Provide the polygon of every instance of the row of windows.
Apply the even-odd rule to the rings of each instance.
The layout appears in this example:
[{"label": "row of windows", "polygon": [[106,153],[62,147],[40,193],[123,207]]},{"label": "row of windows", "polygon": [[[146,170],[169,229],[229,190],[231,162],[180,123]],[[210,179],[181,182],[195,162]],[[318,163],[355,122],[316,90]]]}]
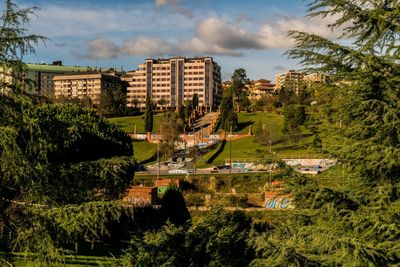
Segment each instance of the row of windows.
[{"label": "row of windows", "polygon": [[204,86],[204,83],[184,83],[184,86]]},{"label": "row of windows", "polygon": [[184,72],[184,75],[204,75],[204,72],[203,71],[195,72],[197,71],[193,72]]},{"label": "row of windows", "polygon": [[185,77],[184,80],[190,80],[188,81],[193,80],[204,80],[204,77]]},{"label": "row of windows", "polygon": [[204,66],[185,66],[184,69],[204,69]]}]

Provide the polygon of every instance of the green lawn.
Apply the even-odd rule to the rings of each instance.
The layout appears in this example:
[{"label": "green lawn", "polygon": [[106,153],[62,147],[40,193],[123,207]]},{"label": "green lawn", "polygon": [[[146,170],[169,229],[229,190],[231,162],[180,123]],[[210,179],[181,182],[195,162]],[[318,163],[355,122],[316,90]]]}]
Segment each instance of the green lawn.
[{"label": "green lawn", "polygon": [[274,113],[266,113],[262,112],[252,113],[247,113],[243,112],[241,113],[237,113],[238,119],[238,133],[248,133],[249,125],[251,125],[254,133],[255,127],[259,127],[260,123],[265,125],[265,129],[272,131],[277,131],[282,132],[283,125],[284,123],[284,119],[283,115],[278,115]]},{"label": "green lawn", "polygon": [[[263,155],[269,155],[269,146],[260,146],[260,144],[256,142],[256,138],[254,136],[250,136],[241,139],[232,141],[232,158],[257,158]],[[280,157],[296,157],[300,155],[305,155],[316,154],[316,152],[309,148],[308,142],[310,139],[309,137],[301,139],[298,144],[294,145],[289,141],[284,143],[280,143],[271,146],[272,153]],[[200,160],[196,165],[198,168],[205,167],[208,165],[224,165],[226,159],[230,157],[230,144],[228,140],[222,152],[218,154],[218,155],[211,164],[207,164],[206,161],[212,157],[217,152],[219,147],[212,150],[203,156],[203,160]]]},{"label": "green lawn", "polygon": [[[108,120],[113,123],[117,125],[122,129],[127,132],[132,133],[134,130],[134,125],[136,125],[136,129],[137,133],[145,133],[145,127],[144,122],[143,115],[139,116],[131,116],[123,117],[109,118]],[[153,132],[158,132],[159,128],[160,122],[163,116],[163,114],[159,113],[161,114],[155,114],[153,118]]]},{"label": "green lawn", "polygon": [[[248,133],[248,129],[249,125],[252,125],[253,135],[259,127],[264,127],[266,131],[269,131],[275,140],[281,140],[271,146],[272,153],[280,157],[295,157],[301,155],[305,155],[316,154],[316,152],[309,148],[314,136],[310,136],[310,131],[303,126],[300,126],[300,132],[305,135],[295,143],[284,135],[283,131],[284,121],[284,116],[273,113],[238,113],[239,128],[237,132],[243,134]],[[232,158],[257,158],[263,155],[269,155],[269,145],[263,146],[258,143],[255,136],[250,136],[241,139],[232,141]],[[221,153],[220,145],[203,156],[203,159],[196,164],[200,168],[209,165],[220,165],[225,163],[225,159],[230,158],[230,143],[227,141]],[[205,163],[212,157],[216,159],[210,164]]]},{"label": "green lawn", "polygon": [[137,160],[138,163],[142,163],[141,162],[150,160],[155,154],[157,150],[157,145],[146,141],[134,141],[133,146],[134,144],[134,155]]},{"label": "green lawn", "polygon": [[[303,126],[300,127],[300,133],[307,135],[296,142],[295,144],[283,134],[284,116],[273,113],[264,113],[260,112],[254,113],[238,113],[239,128],[237,132],[243,134],[248,133],[249,126],[252,125],[253,133],[260,127],[264,127],[266,131],[269,131],[275,140],[281,140],[272,146],[272,152],[279,156],[293,157],[300,155],[311,154],[315,154],[314,150],[308,149],[313,138],[312,136],[307,136],[310,132]],[[269,146],[262,146],[256,142],[256,137],[252,136],[241,139],[232,141],[232,158],[254,158],[259,157],[264,154],[269,154]],[[223,150],[218,153],[218,147],[210,151],[201,158],[195,165],[200,168],[210,165],[217,165],[224,164],[225,158],[229,158],[229,142],[227,142]],[[110,121],[118,125],[124,130],[128,132],[133,132],[134,125],[136,125],[138,133],[144,133],[144,123],[143,116],[133,116],[129,117],[109,118]],[[149,161],[156,152],[156,145],[143,141],[134,141],[134,153],[138,162]],[[156,114],[154,117],[154,130],[157,131],[163,114]],[[214,161],[209,164],[205,162],[214,156]]]}]

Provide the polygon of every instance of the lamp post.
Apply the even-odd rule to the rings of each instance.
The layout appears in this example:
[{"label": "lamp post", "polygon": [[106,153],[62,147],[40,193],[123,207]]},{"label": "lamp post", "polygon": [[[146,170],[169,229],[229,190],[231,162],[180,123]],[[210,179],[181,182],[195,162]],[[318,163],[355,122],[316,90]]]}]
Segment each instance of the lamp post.
[{"label": "lamp post", "polygon": [[232,171],[232,126],[230,126],[230,174]]},{"label": "lamp post", "polygon": [[160,169],[159,153],[159,142],[157,142],[157,179],[159,179]]},{"label": "lamp post", "polygon": [[269,153],[272,154],[271,146],[272,142],[273,141],[269,140]]}]

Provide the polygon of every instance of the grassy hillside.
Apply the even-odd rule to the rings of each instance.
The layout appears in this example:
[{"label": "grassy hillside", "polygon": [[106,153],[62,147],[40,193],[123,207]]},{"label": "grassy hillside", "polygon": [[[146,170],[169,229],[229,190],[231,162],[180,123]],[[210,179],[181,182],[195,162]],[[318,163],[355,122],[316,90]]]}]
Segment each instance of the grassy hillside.
[{"label": "grassy hillside", "polygon": [[[123,117],[109,118],[109,121],[116,124],[117,125],[122,129],[125,131],[130,133],[134,131],[134,125],[136,125],[137,134],[138,133],[145,133],[145,126],[144,122],[143,115],[141,116],[131,116]],[[159,125],[162,118],[163,114],[159,113],[161,114],[155,114],[153,118],[153,132],[158,132],[159,130]]]},{"label": "grassy hillside", "polygon": [[248,133],[249,126],[252,125],[253,132],[259,126],[264,124],[267,129],[271,129],[271,131],[279,131],[279,133],[282,133],[284,119],[283,115],[278,115],[273,113],[256,112],[258,113],[237,113],[238,119],[238,128],[237,133]]},{"label": "grassy hillside", "polygon": [[157,145],[149,142],[143,141],[134,141],[133,146],[134,144],[134,155],[137,160],[138,164],[139,163],[145,162],[151,159],[155,154],[157,149]]}]

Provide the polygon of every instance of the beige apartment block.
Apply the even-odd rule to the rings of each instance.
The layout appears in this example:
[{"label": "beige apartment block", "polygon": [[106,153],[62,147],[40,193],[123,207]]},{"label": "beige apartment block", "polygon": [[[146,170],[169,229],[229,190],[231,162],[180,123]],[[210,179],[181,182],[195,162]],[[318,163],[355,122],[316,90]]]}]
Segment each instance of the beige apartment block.
[{"label": "beige apartment block", "polygon": [[120,86],[121,82],[120,78],[112,74],[108,73],[102,73],[94,71],[92,72],[80,72],[58,75],[53,77],[55,92],[55,97],[64,96],[70,98],[78,98],[89,97],[91,100],[94,106],[98,106],[100,103],[100,97],[103,92],[108,89],[113,90]]},{"label": "beige apartment block", "polygon": [[178,58],[158,59],[147,59],[145,63],[139,65],[137,70],[129,72],[120,78],[129,84],[127,88],[127,96],[128,106],[134,106],[133,102],[138,102],[140,107],[145,107],[146,96],[150,96],[155,103],[164,98],[165,103],[165,107],[171,107],[176,108],[180,105],[184,104],[186,100],[191,100],[194,94],[198,93],[199,99],[199,105],[208,109],[213,110],[217,109],[221,101],[222,96],[221,75],[220,66],[211,57],[193,58],[188,58],[176,57]]},{"label": "beige apartment block", "polygon": [[318,72],[316,72],[314,73],[308,74],[304,76],[304,81],[309,85],[313,83],[326,83],[329,78],[330,77],[326,74]]},{"label": "beige apartment block", "polygon": [[276,85],[276,90],[280,90],[284,87],[291,87],[295,90],[297,94],[300,89],[300,85],[301,85],[303,81],[304,75],[303,73],[297,72],[294,70],[290,70],[287,72],[275,75]]},{"label": "beige apartment block", "polygon": [[260,99],[264,96],[271,95],[274,93],[275,89],[275,84],[272,84],[271,81],[265,79],[261,79],[256,81],[251,81],[249,85],[247,86],[249,91],[249,99],[252,100],[256,100]]}]

